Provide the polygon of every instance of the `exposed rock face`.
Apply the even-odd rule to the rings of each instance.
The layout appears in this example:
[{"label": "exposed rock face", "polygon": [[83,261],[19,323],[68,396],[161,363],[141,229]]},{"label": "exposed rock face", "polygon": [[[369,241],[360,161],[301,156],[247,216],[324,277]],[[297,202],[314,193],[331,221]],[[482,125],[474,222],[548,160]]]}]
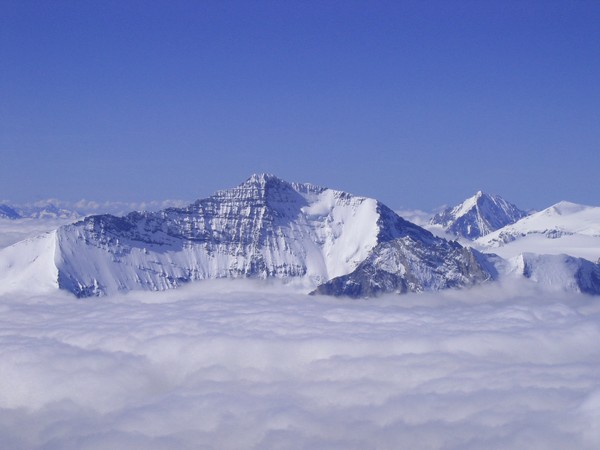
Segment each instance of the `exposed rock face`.
[{"label": "exposed rock face", "polygon": [[511,264],[515,272],[543,286],[547,289],[579,292],[594,295],[600,295],[600,264],[583,259],[567,255],[542,255],[530,253],[524,253],[510,260]]},{"label": "exposed rock face", "polygon": [[494,279],[497,273],[493,265],[487,261],[485,256],[473,250],[465,248],[454,242],[416,240],[410,237],[404,237],[381,243],[375,247],[367,259],[360,264],[352,273],[334,279],[318,287],[313,293],[333,295],[346,295],[352,297],[367,297],[387,292],[406,293],[468,286]]}]

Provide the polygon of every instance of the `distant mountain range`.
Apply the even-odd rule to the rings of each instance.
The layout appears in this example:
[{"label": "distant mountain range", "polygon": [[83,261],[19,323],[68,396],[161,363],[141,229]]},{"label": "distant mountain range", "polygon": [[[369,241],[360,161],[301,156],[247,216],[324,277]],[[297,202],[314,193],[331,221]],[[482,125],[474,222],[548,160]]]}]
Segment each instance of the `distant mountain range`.
[{"label": "distant mountain range", "polygon": [[[156,212],[133,212],[125,216],[97,215],[63,226],[48,234],[18,243],[0,251],[0,287],[19,288],[23,285],[65,289],[80,297],[99,296],[137,289],[160,290],[175,288],[188,282],[218,278],[275,278],[301,285],[316,294],[368,297],[384,293],[404,293],[466,287],[497,280],[507,276],[528,278],[546,287],[600,294],[600,266],[583,258],[527,253],[507,259],[481,252],[487,248],[485,244],[462,245],[455,240],[447,240],[403,219],[386,206],[376,200],[310,184],[290,183],[267,173],[252,176],[237,187],[222,191],[182,208],[169,208]],[[451,234],[474,239],[532,218],[502,198],[479,193],[455,208],[450,208],[432,219],[431,226],[442,226]]]},{"label": "distant mountain range", "polygon": [[21,219],[26,218],[43,219],[47,218],[60,219],[76,219],[82,216],[81,214],[75,211],[58,207],[57,205],[50,203],[49,203],[38,206],[19,206],[4,204],[0,204],[0,218],[9,219]]},{"label": "distant mountain range", "polygon": [[0,218],[15,219],[21,218],[22,217],[17,210],[10,206],[5,204],[0,204]]},{"label": "distant mountain range", "polygon": [[178,200],[147,201],[137,202],[109,201],[98,202],[94,201],[82,200],[75,202],[56,200],[58,199],[49,199],[26,204],[16,204],[5,202],[0,202],[0,219],[9,219],[13,220],[24,219],[74,219],[93,214],[104,214],[108,213],[121,216],[134,210],[145,210],[154,211],[170,207],[179,207],[187,205],[189,202]]}]

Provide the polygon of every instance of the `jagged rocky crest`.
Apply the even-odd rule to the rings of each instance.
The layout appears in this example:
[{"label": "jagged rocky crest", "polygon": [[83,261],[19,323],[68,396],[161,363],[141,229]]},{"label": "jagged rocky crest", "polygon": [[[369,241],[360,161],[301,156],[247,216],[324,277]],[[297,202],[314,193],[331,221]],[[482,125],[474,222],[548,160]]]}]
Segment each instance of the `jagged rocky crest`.
[{"label": "jagged rocky crest", "polygon": [[476,239],[499,229],[507,225],[513,224],[528,214],[497,195],[486,194],[480,191],[472,197],[466,200],[462,203],[452,208],[448,208],[437,214],[431,219],[430,224],[442,226],[448,233],[470,239]]},{"label": "jagged rocky crest", "polygon": [[218,278],[274,278],[300,280],[318,293],[359,297],[388,292],[409,292],[466,286],[492,278],[493,274],[481,261],[482,257],[454,242],[448,242],[403,219],[378,201],[308,184],[289,183],[272,175],[263,174],[252,176],[239,186],[198,201],[185,208],[171,208],[152,213],[133,212],[121,218],[109,215],[92,216],[74,224],[61,227],[57,232],[56,257],[59,287],[83,297],[136,289],[164,290],[195,280]]}]

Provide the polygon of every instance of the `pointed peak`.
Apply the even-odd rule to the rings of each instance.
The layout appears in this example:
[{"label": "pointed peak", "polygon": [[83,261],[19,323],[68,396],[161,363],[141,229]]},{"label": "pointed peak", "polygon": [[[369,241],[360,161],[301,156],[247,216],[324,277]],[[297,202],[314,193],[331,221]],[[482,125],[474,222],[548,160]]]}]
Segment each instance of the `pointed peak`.
[{"label": "pointed peak", "polygon": [[269,185],[291,185],[288,182],[272,174],[268,173],[254,173],[242,183],[241,182],[240,187],[259,187],[263,188]]},{"label": "pointed peak", "polygon": [[[481,190],[478,190],[473,197],[471,197],[475,202],[479,201],[482,199],[490,199],[495,200],[501,198],[500,196],[493,194],[489,194]],[[468,201],[471,199],[467,200]]]},{"label": "pointed peak", "polygon": [[481,201],[490,201],[498,203],[499,202],[506,202],[506,201],[502,196],[495,194],[490,194],[485,192],[481,190],[478,190],[475,195],[471,197],[475,202],[480,204]]},{"label": "pointed peak", "polygon": [[245,193],[242,195],[253,195],[264,196],[271,192],[295,191],[297,193],[311,194],[314,193],[322,193],[326,188],[306,183],[301,183],[289,182],[269,173],[255,173],[240,184],[233,188],[222,190],[215,192],[214,196],[219,197],[235,195],[240,195],[240,191]]},{"label": "pointed peak", "polygon": [[479,237],[504,226],[513,223],[526,215],[524,211],[519,210],[516,206],[508,202],[498,195],[489,195],[480,190],[476,192],[477,193],[457,206],[448,208],[437,214],[431,219],[430,223],[436,225],[440,225],[450,232],[471,239]]},{"label": "pointed peak", "polygon": [[267,192],[274,190],[294,190],[294,186],[290,183],[279,178],[273,174],[265,173],[257,173],[253,174],[243,182],[234,188],[217,191],[214,195],[218,197],[238,195],[242,192],[246,195],[254,195],[263,196],[267,195]]},{"label": "pointed peak", "polygon": [[280,181],[284,181],[282,180],[276,176],[270,173],[254,173],[247,179],[245,183],[260,183],[262,184],[272,180]]}]

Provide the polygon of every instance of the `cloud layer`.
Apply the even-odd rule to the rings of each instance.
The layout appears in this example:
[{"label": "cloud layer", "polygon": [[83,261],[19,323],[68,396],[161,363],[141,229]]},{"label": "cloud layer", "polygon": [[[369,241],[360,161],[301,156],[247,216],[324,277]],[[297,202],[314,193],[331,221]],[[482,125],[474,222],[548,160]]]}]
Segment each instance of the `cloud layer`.
[{"label": "cloud layer", "polygon": [[301,295],[254,283],[236,281],[200,283],[175,291],[159,293],[132,293],[120,297],[81,301],[62,293],[32,298],[0,297],[0,447],[16,449],[177,448],[414,448],[418,449],[595,448],[600,447],[600,304],[595,298],[568,294],[542,297],[526,285],[478,288],[472,290],[355,301]]}]

